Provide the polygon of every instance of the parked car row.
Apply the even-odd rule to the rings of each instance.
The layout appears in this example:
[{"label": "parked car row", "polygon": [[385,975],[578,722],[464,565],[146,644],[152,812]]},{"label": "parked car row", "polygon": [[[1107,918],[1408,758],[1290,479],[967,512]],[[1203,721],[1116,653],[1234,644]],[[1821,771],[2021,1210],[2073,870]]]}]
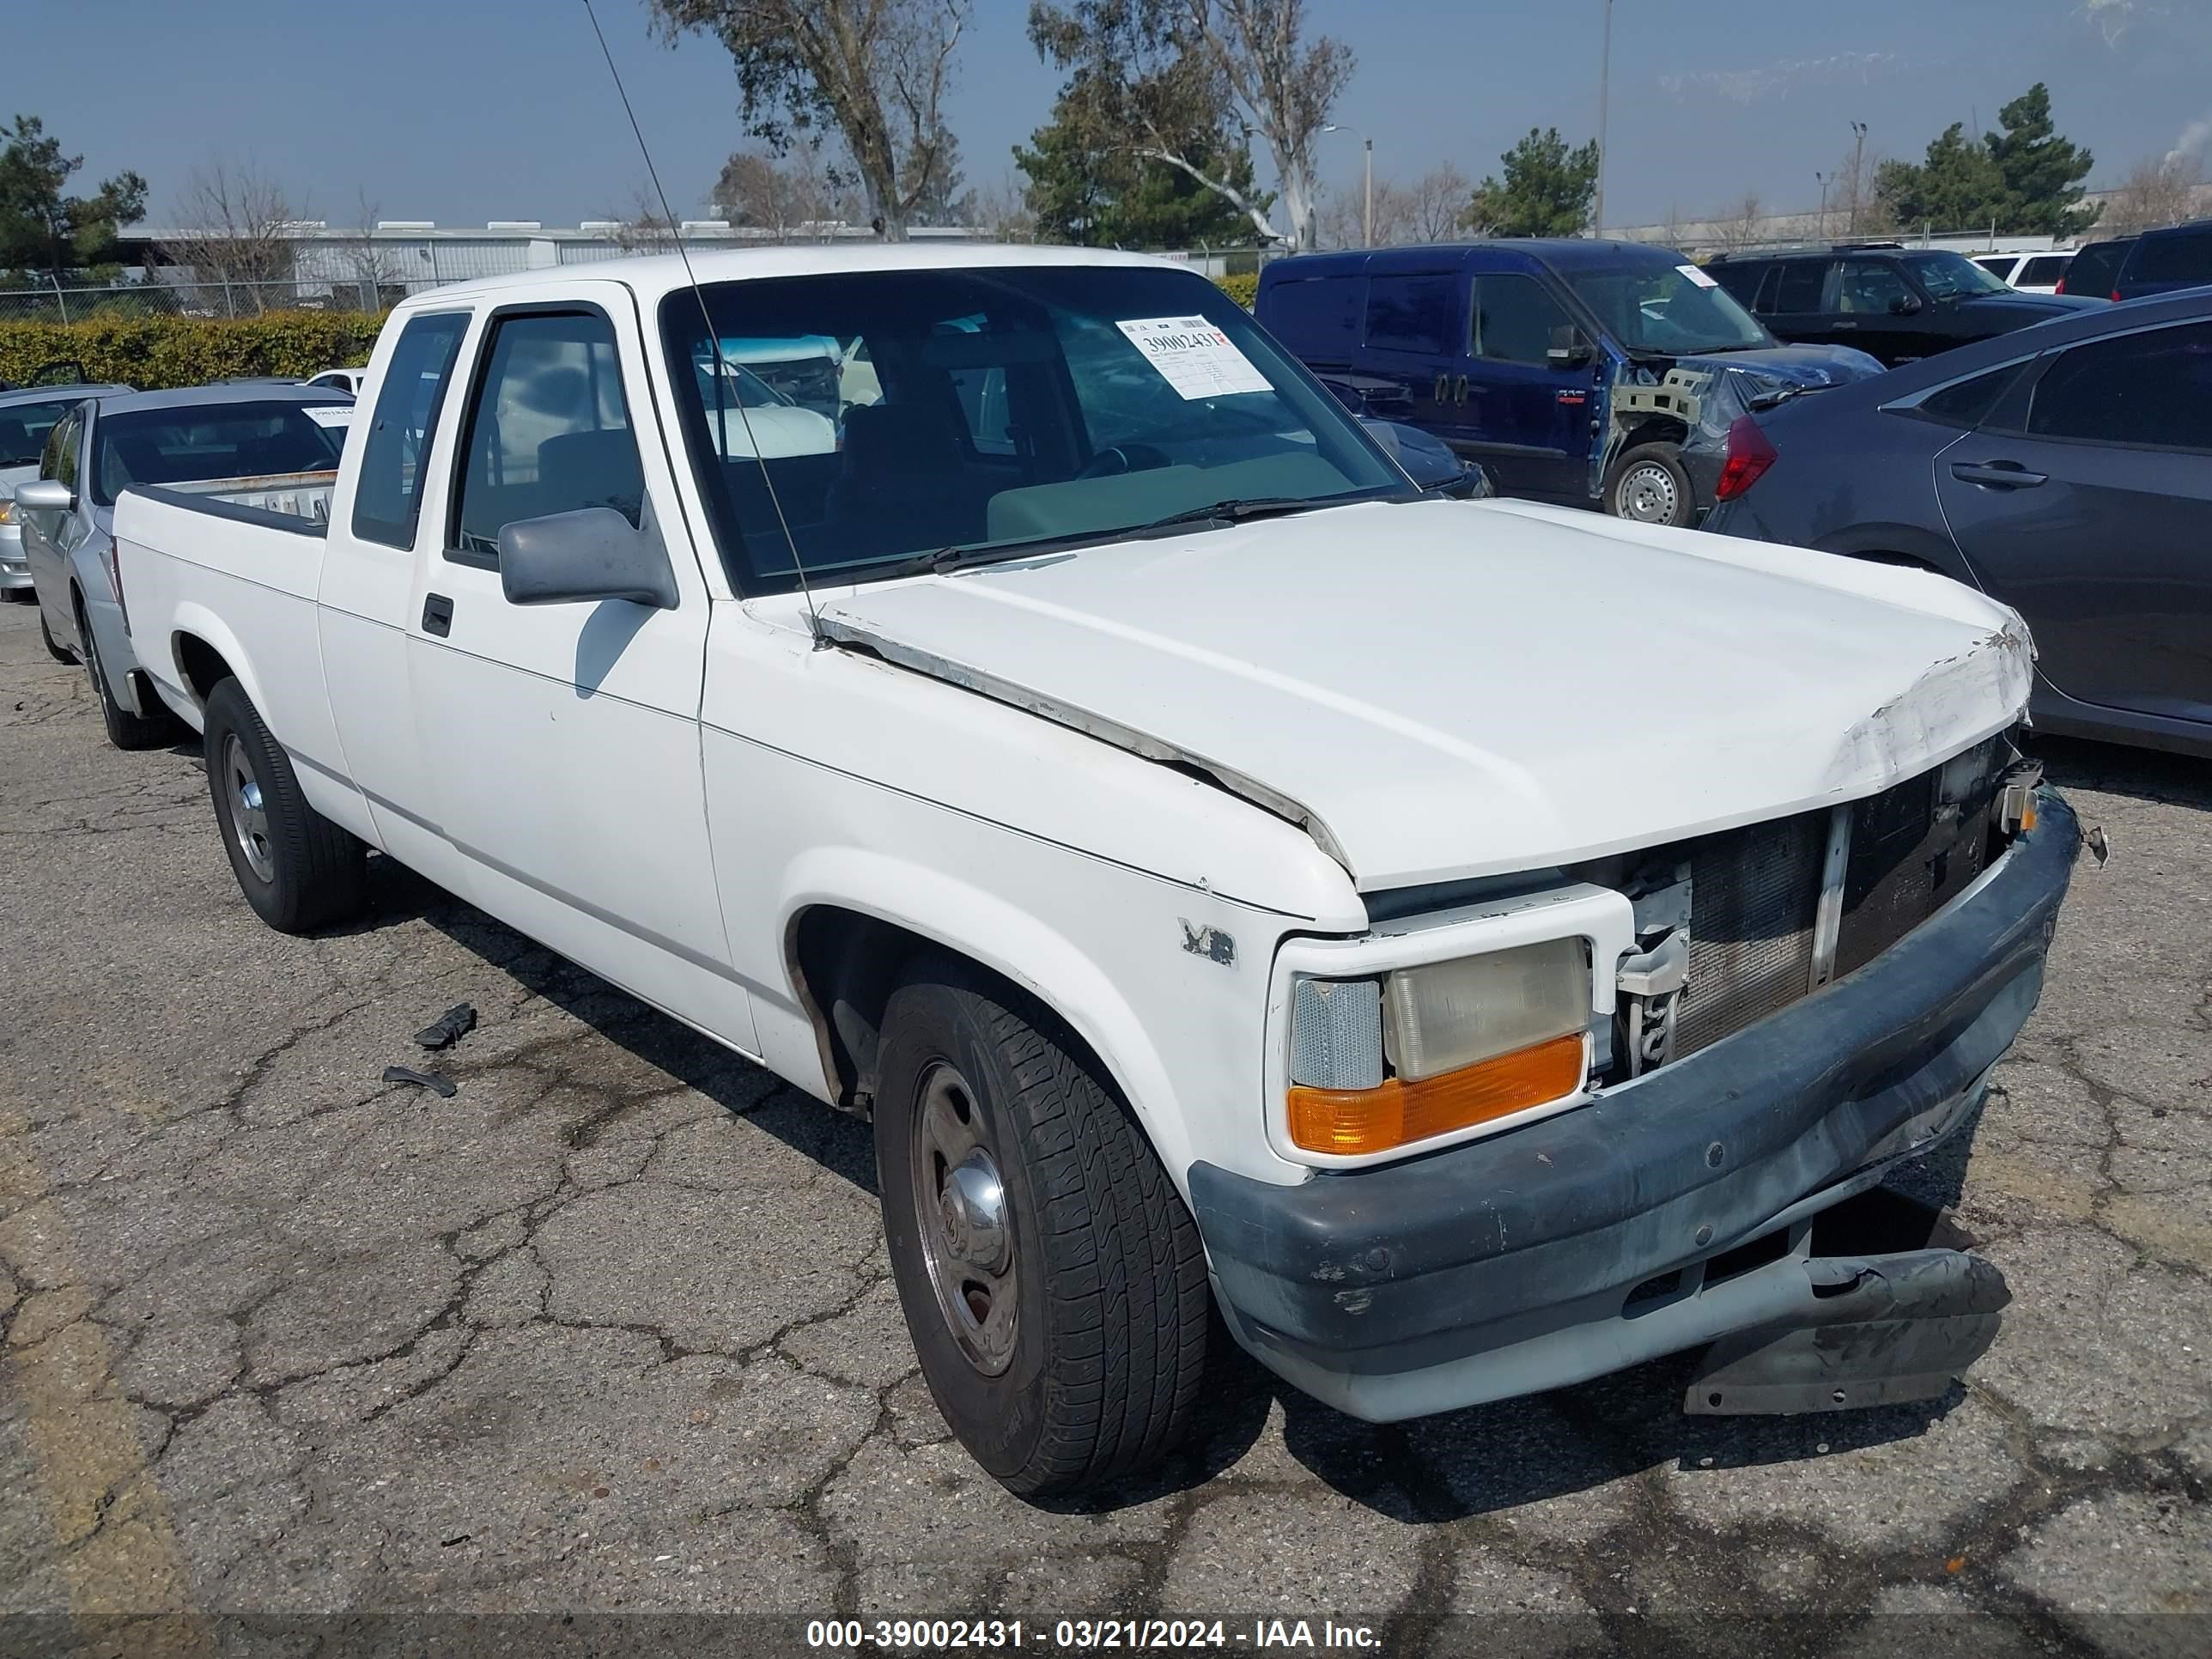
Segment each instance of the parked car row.
[{"label": "parked car row", "polygon": [[[2212,752],[2212,583],[2199,555],[2212,484],[2212,292],[2131,302],[2020,293],[1958,253],[1869,243],[1719,258],[1702,270],[1647,246],[1577,240],[1491,243],[1280,259],[1262,271],[1255,314],[1352,408],[1383,410],[1484,461],[1503,492],[1543,501],[1938,571],[1978,587],[2023,613],[2040,645],[2036,714],[2050,729]],[[2124,294],[2194,276],[2212,284],[2212,224],[2083,246],[2063,274]]]},{"label": "parked car row", "polygon": [[[641,259],[459,284],[406,300],[380,336],[351,438],[321,388],[99,399],[64,416],[23,499],[41,542],[106,550],[51,567],[114,603],[80,634],[98,681],[201,732],[216,823],[246,902],[279,930],[308,931],[358,911],[374,848],[872,1126],[890,1262],[926,1381],[954,1432],[990,1474],[1023,1493],[1085,1487],[1167,1455],[1200,1408],[1212,1320],[1291,1383],[1360,1417],[1392,1420],[1549,1388],[1716,1340],[1688,1396],[1700,1412],[1803,1410],[1930,1397],[1988,1346],[2008,1292],[1996,1267],[1958,1250],[1869,1244],[1845,1219],[1851,1197],[1967,1120],[2034,1000],[2078,831],[2010,739],[2031,694],[2027,636],[2002,604],[1928,574],[1517,501],[1455,500],[1408,475],[1437,440],[1372,422],[1483,400],[1521,411],[1532,437],[1481,459],[1551,466],[1555,501],[1583,502],[1634,456],[1729,486],[1730,432],[1880,382],[1856,351],[1780,347],[1707,275],[1598,246],[1334,266],[1291,301],[1355,342],[1322,383],[1216,287],[1179,265],[1099,250],[919,245]],[[1379,321],[1404,361],[1384,375],[1363,355]]]}]

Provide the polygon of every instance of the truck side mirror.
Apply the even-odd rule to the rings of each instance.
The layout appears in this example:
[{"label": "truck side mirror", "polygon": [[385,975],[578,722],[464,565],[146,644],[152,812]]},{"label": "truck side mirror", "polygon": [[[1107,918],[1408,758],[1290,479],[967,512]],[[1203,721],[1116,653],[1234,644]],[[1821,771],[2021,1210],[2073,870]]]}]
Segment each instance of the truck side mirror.
[{"label": "truck side mirror", "polygon": [[1589,363],[1595,355],[1591,343],[1577,327],[1571,325],[1561,325],[1552,329],[1547,355],[1547,365],[1555,369],[1571,369]]},{"label": "truck side mirror", "polygon": [[70,512],[76,508],[78,497],[74,487],[58,480],[36,478],[15,486],[14,499],[17,511]]},{"label": "truck side mirror", "polygon": [[639,529],[612,507],[595,506],[507,524],[497,538],[499,569],[505,599],[515,605],[562,604],[618,599],[663,609],[676,609],[679,598],[665,548],[649,520]]}]

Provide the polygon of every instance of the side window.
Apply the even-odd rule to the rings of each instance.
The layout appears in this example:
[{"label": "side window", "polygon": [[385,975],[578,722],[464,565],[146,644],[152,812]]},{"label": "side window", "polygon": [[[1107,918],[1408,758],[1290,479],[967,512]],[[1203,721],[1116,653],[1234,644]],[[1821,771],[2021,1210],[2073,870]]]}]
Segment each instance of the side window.
[{"label": "side window", "polygon": [[1911,412],[1942,424],[1966,428],[1978,427],[1990,416],[2008,388],[2017,380],[2026,363],[2015,363],[1964,380],[1924,397]]},{"label": "side window", "polygon": [[458,351],[469,322],[467,313],[436,313],[410,319],[395,346],[378,398],[356,484],[351,528],[356,538],[405,550],[413,547],[419,518],[422,466]]},{"label": "side window", "polygon": [[509,523],[592,507],[611,507],[635,527],[643,515],[643,475],[623,393],[611,324],[598,313],[516,314],[495,320],[485,349],[483,369],[463,431],[461,469],[448,557],[474,563],[495,564],[498,532]]},{"label": "side window", "polygon": [[2133,446],[2212,452],[2212,323],[2191,323],[2079,345],[2061,354],[2035,386],[2027,424],[2029,434],[2049,438],[2085,440]]},{"label": "side window", "polygon": [[2063,255],[2033,257],[2028,260],[2016,280],[2018,285],[2032,287],[2051,286],[2058,283],[2064,275],[2070,262],[2069,257]]},{"label": "side window", "polygon": [[1899,269],[1887,261],[1860,259],[1843,261],[1838,295],[1838,311],[1853,315],[1890,315],[1893,302],[1915,297]]},{"label": "side window", "polygon": [[1974,263],[1990,274],[2002,279],[2007,279],[2015,262],[2012,256],[1996,256],[1975,259]]},{"label": "side window", "polygon": [[2144,236],[2137,245],[2134,259],[2125,274],[2129,282],[2179,282],[2200,283],[2212,281],[2212,230],[2188,229],[2161,232]]},{"label": "side window", "polygon": [[1370,281],[1365,320],[1365,343],[1371,348],[1418,353],[1429,356],[1456,356],[1458,280],[1448,274],[1376,276]]},{"label": "side window", "polygon": [[1823,290],[1827,265],[1819,259],[1800,259],[1780,262],[1778,279],[1762,309],[1770,314],[1798,315],[1819,313],[1822,309]]},{"label": "side window", "polygon": [[1281,281],[1270,286],[1262,296],[1261,308],[1264,325],[1294,352],[1327,356],[1350,351],[1357,341],[1361,280],[1353,276],[1330,276],[1310,279]]},{"label": "side window", "polygon": [[1532,276],[1517,274],[1485,275],[1476,280],[1470,345],[1474,356],[1486,360],[1545,366],[1553,329],[1568,325],[1571,320],[1564,307]]},{"label": "side window", "polygon": [[1716,264],[1708,268],[1709,274],[1733,297],[1747,307],[1751,307],[1761,284],[1760,278],[1772,270],[1773,266],[1755,261],[1741,262],[1730,260]]}]

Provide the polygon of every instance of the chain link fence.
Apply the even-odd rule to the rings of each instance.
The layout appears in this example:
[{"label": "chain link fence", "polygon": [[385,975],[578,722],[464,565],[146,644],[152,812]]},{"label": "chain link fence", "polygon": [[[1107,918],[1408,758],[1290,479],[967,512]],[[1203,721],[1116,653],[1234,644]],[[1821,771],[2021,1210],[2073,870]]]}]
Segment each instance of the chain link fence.
[{"label": "chain link fence", "polygon": [[185,317],[206,319],[248,318],[275,311],[378,311],[407,295],[411,285],[361,282],[312,283],[295,281],[247,283],[146,283],[96,287],[47,285],[0,289],[0,324],[28,322],[68,324],[104,318]]}]

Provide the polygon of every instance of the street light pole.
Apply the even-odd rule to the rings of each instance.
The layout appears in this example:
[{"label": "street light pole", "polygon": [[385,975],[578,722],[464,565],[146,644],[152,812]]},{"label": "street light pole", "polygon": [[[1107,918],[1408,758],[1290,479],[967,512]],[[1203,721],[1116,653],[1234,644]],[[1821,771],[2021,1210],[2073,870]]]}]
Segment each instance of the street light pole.
[{"label": "street light pole", "polygon": [[1372,138],[1343,123],[1329,123],[1319,129],[1322,133],[1346,132],[1361,139],[1364,148],[1363,243],[1371,248],[1375,242],[1372,153],[1373,144]]},{"label": "street light pole", "polygon": [[1855,120],[1850,123],[1855,133],[1855,144],[1850,185],[1850,234],[1855,238],[1858,234],[1861,199],[1863,191],[1863,155],[1869,128],[1865,123]]},{"label": "street light pole", "polygon": [[1820,186],[1820,204],[1818,223],[1818,239],[1826,241],[1827,234],[1826,216],[1826,204],[1830,179],[1828,176],[1817,171],[1815,174],[1816,183]]},{"label": "street light pole", "polygon": [[1605,0],[1601,47],[1600,106],[1597,140],[1597,169],[1595,194],[1594,234],[1601,239],[1605,226],[1605,172],[1607,157],[1607,120],[1609,110],[1609,62],[1613,0]]}]

